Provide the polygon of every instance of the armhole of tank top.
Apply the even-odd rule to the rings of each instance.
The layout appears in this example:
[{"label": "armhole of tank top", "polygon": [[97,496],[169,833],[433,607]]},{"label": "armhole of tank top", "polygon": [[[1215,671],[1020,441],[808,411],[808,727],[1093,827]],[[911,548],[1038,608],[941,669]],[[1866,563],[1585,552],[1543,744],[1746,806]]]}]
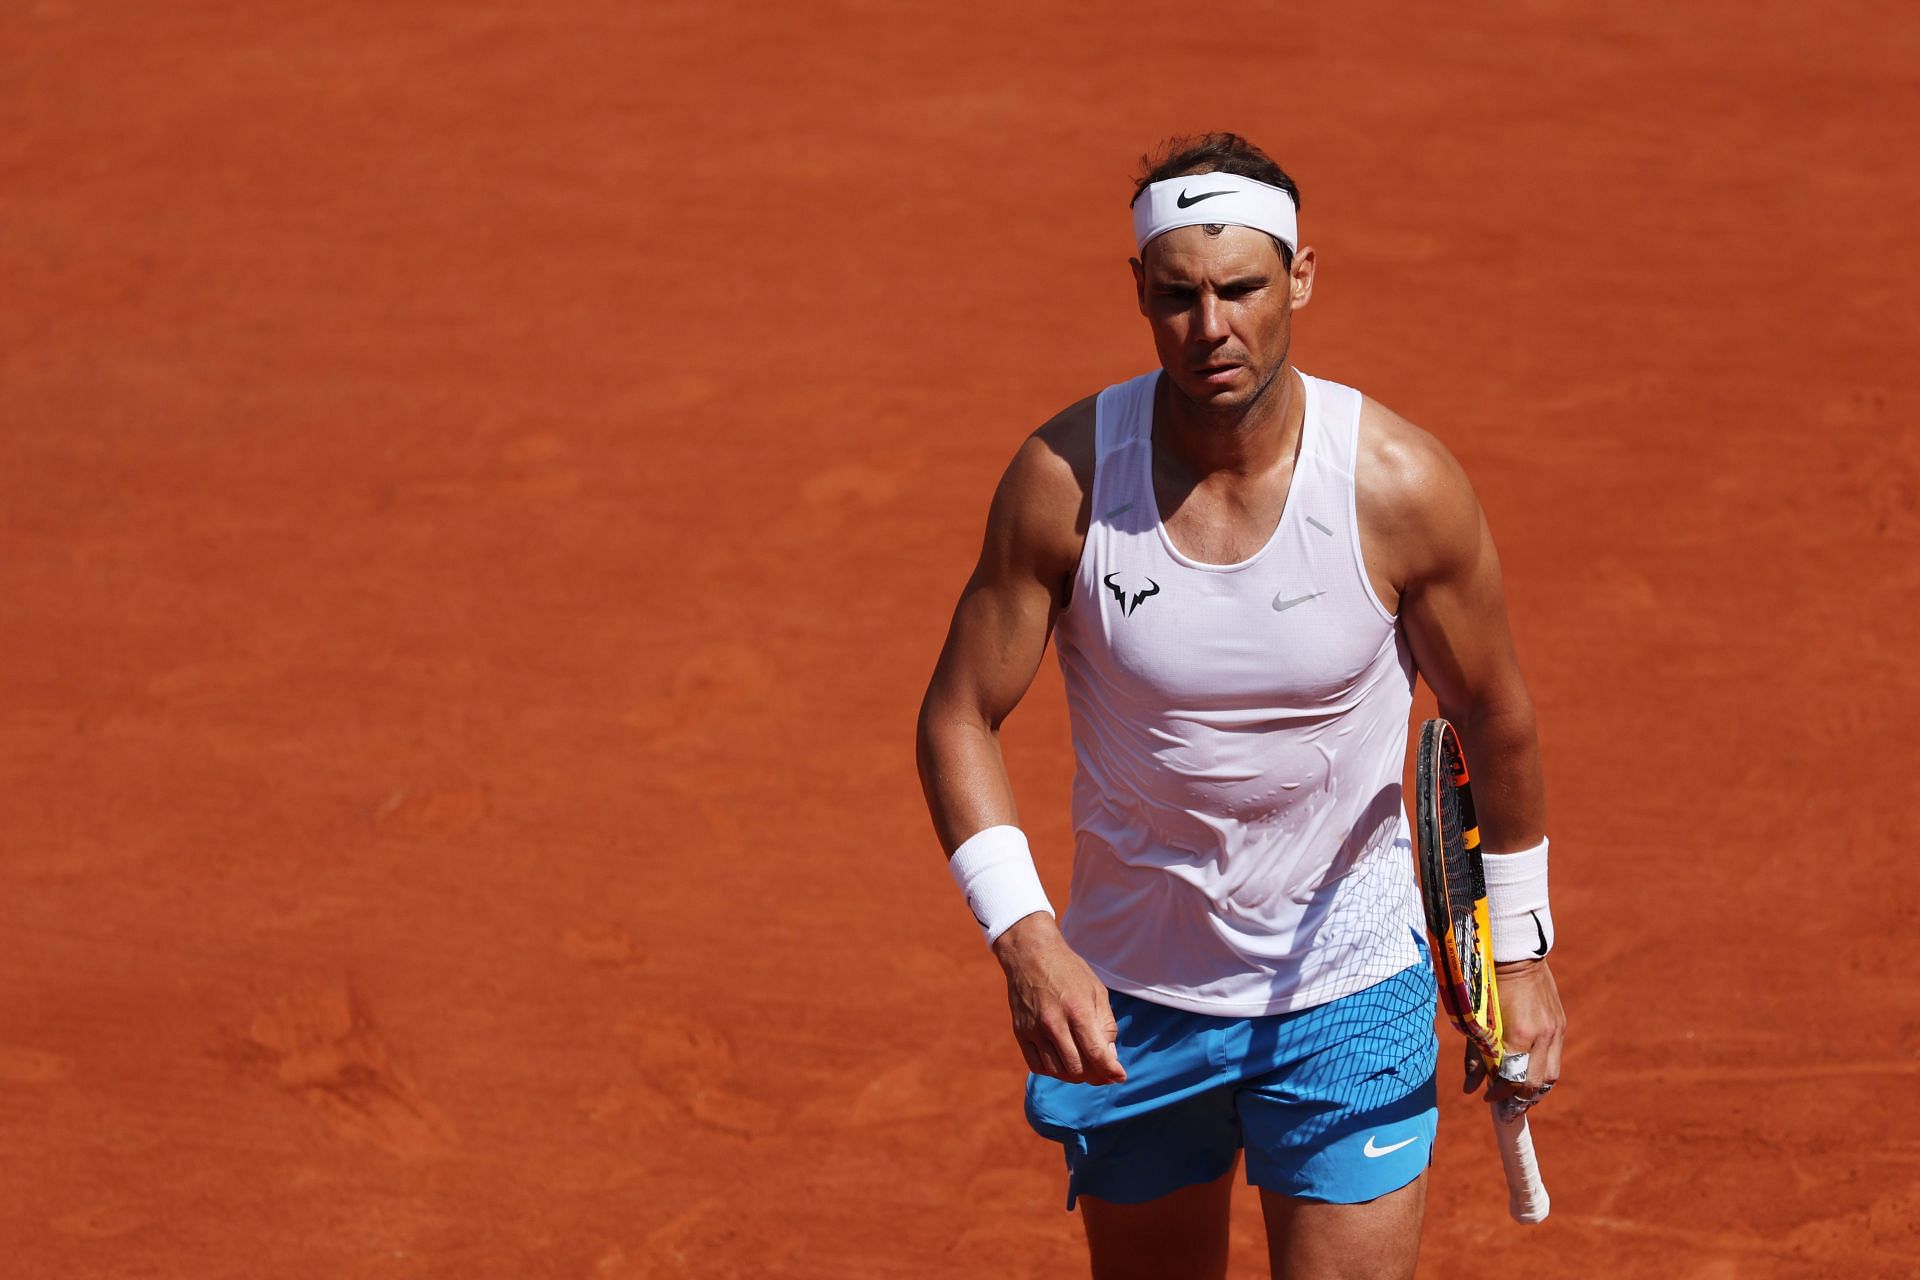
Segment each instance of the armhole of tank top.
[{"label": "armhole of tank top", "polygon": [[1155,373],[1105,387],[1096,397],[1095,413],[1094,470],[1088,495],[1089,517],[1074,575],[1074,586],[1059,614],[1064,615],[1070,611],[1081,586],[1081,574],[1087,562],[1087,551],[1103,509],[1111,509],[1111,500],[1102,506],[1103,485],[1110,487],[1113,482],[1114,469],[1106,464],[1121,442],[1130,436],[1143,395],[1149,405],[1157,377]]},{"label": "armhole of tank top", "polygon": [[1113,403],[1124,384],[1117,384],[1103,389],[1096,398],[1095,447],[1095,463],[1092,498],[1097,500],[1101,473],[1106,454],[1110,451],[1114,428],[1115,413]]},{"label": "armhole of tank top", "polygon": [[1121,398],[1122,383],[1104,388],[1096,397],[1095,414],[1094,468],[1088,492],[1088,526],[1083,538],[1071,585],[1057,616],[1063,617],[1071,612],[1082,586],[1081,577],[1087,561],[1088,546],[1094,536],[1094,529],[1097,522],[1103,474],[1108,470],[1104,465],[1115,430],[1116,407],[1114,401]]},{"label": "armhole of tank top", "polygon": [[1364,406],[1364,396],[1357,389],[1348,388],[1352,407],[1344,427],[1348,538],[1353,564],[1366,598],[1389,628],[1398,629],[1398,616],[1387,609],[1375,590],[1367,567],[1361,535],[1358,508],[1357,480],[1360,463],[1360,422]]}]

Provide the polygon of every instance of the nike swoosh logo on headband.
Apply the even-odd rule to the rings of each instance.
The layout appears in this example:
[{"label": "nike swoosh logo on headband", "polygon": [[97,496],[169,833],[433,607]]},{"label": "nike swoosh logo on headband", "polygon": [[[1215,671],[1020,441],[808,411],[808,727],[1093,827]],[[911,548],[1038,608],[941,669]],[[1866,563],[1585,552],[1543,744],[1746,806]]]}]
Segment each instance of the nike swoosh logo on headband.
[{"label": "nike swoosh logo on headband", "polygon": [[1181,209],[1187,208],[1194,204],[1219,195],[1230,194],[1228,190],[1209,192],[1189,197],[1184,188],[1176,201],[1177,207]]}]

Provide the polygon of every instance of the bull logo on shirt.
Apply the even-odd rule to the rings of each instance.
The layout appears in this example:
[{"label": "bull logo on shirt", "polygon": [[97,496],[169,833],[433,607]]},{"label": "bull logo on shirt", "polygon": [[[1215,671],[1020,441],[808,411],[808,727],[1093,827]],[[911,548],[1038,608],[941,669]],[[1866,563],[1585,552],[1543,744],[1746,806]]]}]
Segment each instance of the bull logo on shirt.
[{"label": "bull logo on shirt", "polygon": [[1131,593],[1114,581],[1118,576],[1117,572],[1108,574],[1102,579],[1103,583],[1112,593],[1121,606],[1124,616],[1130,616],[1143,600],[1159,593],[1161,588],[1150,577],[1146,579],[1147,588]]}]

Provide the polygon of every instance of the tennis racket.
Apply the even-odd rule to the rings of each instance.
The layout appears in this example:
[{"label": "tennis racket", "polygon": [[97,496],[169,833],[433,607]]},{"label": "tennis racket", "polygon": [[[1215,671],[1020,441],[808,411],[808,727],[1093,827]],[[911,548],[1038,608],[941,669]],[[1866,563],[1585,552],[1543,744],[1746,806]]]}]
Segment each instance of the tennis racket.
[{"label": "tennis racket", "polygon": [[[1434,718],[1423,724],[1416,767],[1417,807],[1416,860],[1441,1002],[1454,1026],[1469,1038],[1469,1053],[1478,1053],[1489,1071],[1512,1083],[1526,1078],[1528,1054],[1504,1052],[1482,857],[1467,769],[1457,734],[1446,719]],[[1550,1201],[1540,1175],[1523,1105],[1488,1100],[1509,1189],[1511,1214],[1516,1221],[1535,1224],[1548,1216]]]}]

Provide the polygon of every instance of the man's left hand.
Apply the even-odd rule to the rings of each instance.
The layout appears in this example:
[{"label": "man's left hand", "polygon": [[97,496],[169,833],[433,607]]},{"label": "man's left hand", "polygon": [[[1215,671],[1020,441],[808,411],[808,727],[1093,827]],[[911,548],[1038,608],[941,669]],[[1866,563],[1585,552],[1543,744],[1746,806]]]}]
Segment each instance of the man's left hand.
[{"label": "man's left hand", "polygon": [[[1559,1080],[1566,1021],[1554,978],[1545,959],[1529,959],[1495,966],[1504,1047],[1507,1055],[1528,1054],[1528,1068],[1524,1081],[1509,1081],[1495,1076],[1488,1081],[1487,1096],[1491,1100],[1513,1097],[1530,1107],[1539,1103]],[[1489,1075],[1477,1051],[1469,1047],[1463,1091],[1473,1093]]]}]

